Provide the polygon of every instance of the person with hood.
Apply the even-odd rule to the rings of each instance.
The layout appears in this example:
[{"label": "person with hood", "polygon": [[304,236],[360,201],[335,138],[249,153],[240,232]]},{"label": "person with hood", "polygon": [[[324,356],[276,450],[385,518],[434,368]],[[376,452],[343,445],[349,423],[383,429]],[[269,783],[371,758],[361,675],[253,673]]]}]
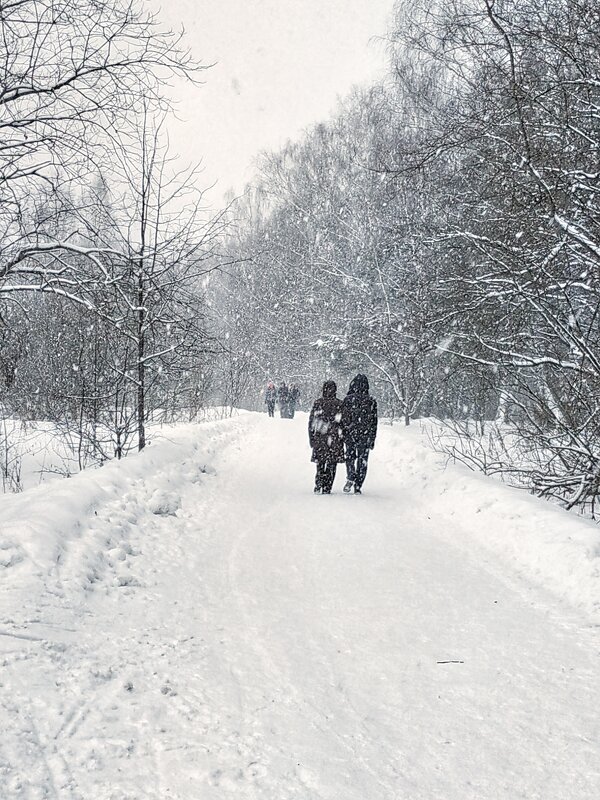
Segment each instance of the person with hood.
[{"label": "person with hood", "polygon": [[315,400],[309,416],[308,432],[312,455],[311,460],[317,463],[314,493],[330,494],[336,474],[337,464],[344,462],[344,451],[342,425],[342,403],[336,396],[337,388],[334,381],[328,380],[323,384],[322,397]]},{"label": "person with hood", "polygon": [[354,494],[360,494],[366,476],[368,463],[369,451],[373,449],[377,431],[377,403],[369,394],[369,385],[367,377],[362,374],[357,374],[350,384],[348,392],[342,404],[342,426],[345,449],[345,456],[347,475],[347,481],[343,489],[346,494],[354,488]]},{"label": "person with hood", "polygon": [[279,387],[277,391],[277,398],[279,405],[281,418],[289,418],[290,415],[289,410],[289,390],[286,383],[282,382]]},{"label": "person with hood", "polygon": [[289,399],[290,415],[292,419],[299,404],[300,390],[296,383],[292,383],[290,387],[289,395]]},{"label": "person with hood", "polygon": [[266,402],[269,417],[274,417],[274,412],[277,396],[277,391],[275,386],[273,382],[269,379],[267,386],[265,394],[265,404]]}]

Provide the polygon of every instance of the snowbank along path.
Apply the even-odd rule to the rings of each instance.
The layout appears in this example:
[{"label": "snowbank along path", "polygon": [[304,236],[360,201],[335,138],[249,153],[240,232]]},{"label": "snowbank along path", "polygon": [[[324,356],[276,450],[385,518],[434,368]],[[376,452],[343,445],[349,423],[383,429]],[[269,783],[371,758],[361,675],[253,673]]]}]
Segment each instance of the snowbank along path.
[{"label": "snowbank along path", "polygon": [[20,496],[0,499],[0,716],[0,798],[80,800],[250,799],[409,800],[597,800],[600,795],[600,682],[598,678],[598,540],[596,528],[526,496],[453,468],[443,473],[413,433],[382,427],[362,497],[342,495],[343,474],[338,475],[332,496],[314,496],[304,414],[291,421],[247,413],[232,420],[177,428],[138,457]]}]

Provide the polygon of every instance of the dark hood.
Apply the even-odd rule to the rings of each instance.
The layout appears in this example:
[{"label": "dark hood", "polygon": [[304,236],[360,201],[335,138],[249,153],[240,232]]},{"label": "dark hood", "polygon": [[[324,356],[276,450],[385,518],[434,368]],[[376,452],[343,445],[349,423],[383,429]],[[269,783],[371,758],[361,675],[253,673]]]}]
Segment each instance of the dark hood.
[{"label": "dark hood", "polygon": [[336,396],[337,388],[336,383],[332,380],[328,380],[323,384],[323,388],[322,393],[323,398],[335,398]]},{"label": "dark hood", "polygon": [[353,394],[368,395],[369,391],[369,385],[368,378],[363,374],[358,374],[351,382],[349,388],[348,393]]}]

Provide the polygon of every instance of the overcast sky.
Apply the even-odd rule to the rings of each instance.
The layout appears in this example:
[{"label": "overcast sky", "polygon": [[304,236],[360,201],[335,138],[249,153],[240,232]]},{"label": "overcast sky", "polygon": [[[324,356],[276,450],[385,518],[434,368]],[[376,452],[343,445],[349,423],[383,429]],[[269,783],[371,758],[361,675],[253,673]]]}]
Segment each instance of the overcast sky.
[{"label": "overcast sky", "polygon": [[178,113],[184,122],[173,121],[169,126],[172,147],[189,161],[203,160],[206,185],[218,181],[217,188],[211,193],[213,202],[219,201],[230,186],[238,193],[254,173],[253,160],[261,149],[277,149],[312,123],[327,118],[335,107],[337,96],[346,94],[353,84],[365,84],[384,73],[386,60],[384,44],[376,39],[385,35],[394,0],[145,0],[149,6],[160,11],[161,18],[172,27],[185,26],[194,56],[206,64],[217,62],[205,75],[205,84],[198,88],[176,85],[170,93],[179,98]]}]

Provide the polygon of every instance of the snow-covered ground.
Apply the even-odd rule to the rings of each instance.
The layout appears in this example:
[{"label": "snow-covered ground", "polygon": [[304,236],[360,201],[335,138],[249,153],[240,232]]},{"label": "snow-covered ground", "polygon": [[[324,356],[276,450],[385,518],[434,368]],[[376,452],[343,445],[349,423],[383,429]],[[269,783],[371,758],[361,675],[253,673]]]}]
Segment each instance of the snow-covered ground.
[{"label": "snow-covered ground", "polygon": [[[24,421],[4,416],[0,405],[0,493],[26,490],[39,485],[72,476],[80,471],[80,462],[85,464],[96,463],[101,460],[98,452],[86,451],[87,442],[79,438],[76,421],[59,429],[54,423],[47,421]],[[197,421],[221,419],[232,415],[232,410],[225,407],[212,407],[198,411]],[[114,450],[114,436],[110,430],[99,428],[95,433],[102,441],[103,458],[112,457]],[[151,442],[155,436],[160,436],[164,426],[160,420],[165,414],[159,409],[154,412],[154,421],[147,425],[147,440]],[[135,431],[128,436],[124,449],[127,453],[136,449]]]},{"label": "snow-covered ground", "polygon": [[314,496],[304,414],[292,421],[247,413],[233,419],[168,429],[142,455],[0,500],[0,799],[139,800],[243,798],[327,800],[516,800],[596,800],[600,795],[600,683],[598,676],[600,616],[600,537],[596,525],[459,467],[441,470],[438,458],[421,443],[418,431],[382,426],[362,497],[341,495],[341,473],[331,496]]}]

